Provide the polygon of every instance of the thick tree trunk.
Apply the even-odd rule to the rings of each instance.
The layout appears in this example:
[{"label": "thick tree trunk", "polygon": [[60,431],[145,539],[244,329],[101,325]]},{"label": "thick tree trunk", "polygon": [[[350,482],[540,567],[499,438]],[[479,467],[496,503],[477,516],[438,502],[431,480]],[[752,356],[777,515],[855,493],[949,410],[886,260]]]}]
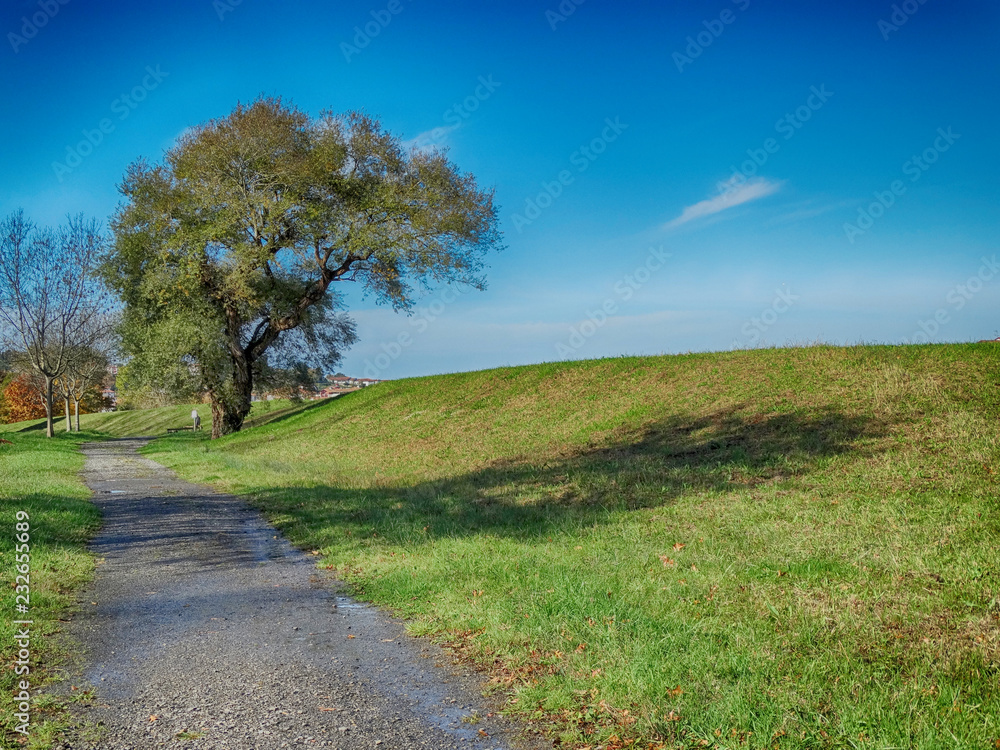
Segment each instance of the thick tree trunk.
[{"label": "thick tree trunk", "polygon": [[68,433],[72,432],[72,425],[70,409],[70,397],[64,394],[64,408],[65,412],[66,432]]},{"label": "thick tree trunk", "polygon": [[246,417],[249,413],[249,408],[233,407],[226,410],[223,416],[223,434],[228,434],[240,431],[242,427]]},{"label": "thick tree trunk", "polygon": [[216,392],[210,392],[213,418],[212,431],[212,439],[240,431],[246,418],[252,409],[253,371],[252,361],[246,356],[238,357],[232,356],[233,371],[231,392],[226,399],[220,398]]},{"label": "thick tree trunk", "polygon": [[80,399],[75,397],[74,398],[75,430],[80,433],[80,411],[79,407]]},{"label": "thick tree trunk", "polygon": [[217,439],[224,434],[223,429],[224,406],[214,390],[210,392],[212,419],[212,428],[211,439]]},{"label": "thick tree trunk", "polygon": [[252,407],[253,375],[252,361],[248,357],[234,358],[233,389],[236,395],[235,403],[231,405],[226,416],[228,425],[232,433],[240,430]]},{"label": "thick tree trunk", "polygon": [[46,434],[48,438],[54,438],[53,399],[54,379],[45,375],[45,397],[46,419]]}]

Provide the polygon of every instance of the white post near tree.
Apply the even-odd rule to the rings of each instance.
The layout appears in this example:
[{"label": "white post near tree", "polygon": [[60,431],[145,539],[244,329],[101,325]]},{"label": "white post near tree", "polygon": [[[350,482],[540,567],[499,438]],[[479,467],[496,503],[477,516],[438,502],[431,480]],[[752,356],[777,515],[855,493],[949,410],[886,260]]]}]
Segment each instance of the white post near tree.
[{"label": "white post near tree", "polygon": [[100,321],[107,318],[108,297],[104,287],[92,274],[106,247],[106,239],[96,221],[85,221],[82,216],[68,218],[67,224],[54,231],[38,228],[18,210],[0,223],[0,348],[18,351],[28,367],[44,379],[44,394],[47,417],[47,436],[54,437],[53,414],[54,383],[66,373],[73,352],[80,347],[90,347],[108,334]]}]

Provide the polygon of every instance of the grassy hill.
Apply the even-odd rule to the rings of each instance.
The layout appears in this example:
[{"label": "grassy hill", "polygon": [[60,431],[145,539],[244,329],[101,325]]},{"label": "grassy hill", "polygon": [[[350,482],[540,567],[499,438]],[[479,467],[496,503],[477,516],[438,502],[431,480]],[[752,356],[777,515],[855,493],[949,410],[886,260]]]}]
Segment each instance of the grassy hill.
[{"label": "grassy hill", "polygon": [[[216,442],[189,433],[154,442],[147,452],[186,477],[243,493],[265,510],[287,535],[352,584],[358,594],[408,616],[414,633],[436,635],[488,669],[499,689],[512,690],[509,708],[577,747],[992,747],[1000,738],[1000,487],[1000,362],[995,345],[819,348],[564,363],[390,382],[325,403],[260,405],[252,429]],[[82,545],[97,521],[78,478],[77,442],[95,437],[158,434],[189,422],[189,406],[83,417],[88,434],[49,441],[29,424],[0,427],[14,445],[0,444],[0,505],[12,525],[15,510],[27,509],[32,519],[32,613],[39,633],[53,631],[91,567]],[[39,664],[55,664],[54,638],[39,638]]]},{"label": "grassy hill", "polygon": [[515,689],[510,707],[578,746],[624,747],[628,741],[687,747],[992,747],[1000,738],[1000,439],[1000,366],[994,345],[817,348],[561,363],[391,382],[288,415],[212,444],[199,434],[156,441],[148,453],[188,477],[250,496],[299,545],[319,552],[360,594],[413,618],[413,632],[436,634],[491,670],[497,685]]}]

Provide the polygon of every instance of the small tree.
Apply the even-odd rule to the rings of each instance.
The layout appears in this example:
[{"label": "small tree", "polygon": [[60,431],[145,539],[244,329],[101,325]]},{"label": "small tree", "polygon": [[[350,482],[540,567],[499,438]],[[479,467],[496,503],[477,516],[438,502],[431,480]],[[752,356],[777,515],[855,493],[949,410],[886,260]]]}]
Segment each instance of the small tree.
[{"label": "small tree", "polygon": [[71,393],[71,388],[68,384],[68,378],[65,371],[60,377],[55,380],[55,385],[62,396],[64,405],[65,427],[65,432],[72,432],[72,423],[70,407]]},{"label": "small tree", "polygon": [[64,399],[66,413],[67,432],[71,431],[70,404],[72,400],[76,431],[80,432],[80,404],[89,391],[102,383],[110,362],[107,352],[109,338],[95,346],[77,347],[70,353],[65,371],[59,379],[60,389]]},{"label": "small tree", "polygon": [[358,281],[369,294],[401,311],[413,307],[413,283],[464,283],[483,288],[482,254],[501,245],[492,193],[479,190],[473,177],[462,173],[440,152],[404,151],[399,140],[365,114],[323,114],[316,120],[277,99],[262,99],[188,132],[157,167],[141,161],[131,166],[121,187],[126,203],[114,219],[115,247],[105,266],[105,278],[126,303],[122,342],[134,376],[142,373],[158,382],[187,380],[211,397],[214,437],[240,429],[250,409],[254,382],[266,354],[272,367],[288,366],[295,360],[332,367],[355,338],[354,324],[339,312],[340,300],[331,287],[335,282]]},{"label": "small tree", "polygon": [[106,312],[107,298],[99,281],[92,276],[105,247],[105,240],[96,221],[87,222],[81,217],[70,218],[67,224],[55,231],[38,229],[19,210],[0,223],[0,347],[21,352],[29,367],[43,379],[48,436],[53,437],[53,399],[55,382],[65,371],[73,348],[90,346],[101,333],[101,327],[95,324]]}]

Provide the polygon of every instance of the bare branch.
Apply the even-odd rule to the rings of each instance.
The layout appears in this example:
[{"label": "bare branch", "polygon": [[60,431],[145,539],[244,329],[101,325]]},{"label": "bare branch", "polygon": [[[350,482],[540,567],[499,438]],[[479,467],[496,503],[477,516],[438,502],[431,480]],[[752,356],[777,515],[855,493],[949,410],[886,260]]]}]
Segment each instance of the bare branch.
[{"label": "bare branch", "polygon": [[109,299],[103,285],[92,276],[100,257],[106,248],[106,239],[95,221],[86,222],[81,216],[69,218],[66,224],[55,232],[39,229],[19,211],[0,222],[0,342],[4,348],[23,352],[29,366],[45,380],[49,436],[53,435],[52,416],[52,396],[55,381],[65,375],[75,349],[89,347],[110,337],[101,320],[108,315]]}]

